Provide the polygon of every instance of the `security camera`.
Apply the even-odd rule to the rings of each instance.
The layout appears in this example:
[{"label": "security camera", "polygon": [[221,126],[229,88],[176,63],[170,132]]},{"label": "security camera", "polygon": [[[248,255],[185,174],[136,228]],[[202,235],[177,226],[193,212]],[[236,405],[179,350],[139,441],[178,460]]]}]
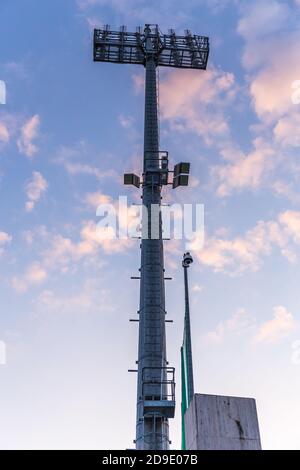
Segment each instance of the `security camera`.
[{"label": "security camera", "polygon": [[182,263],[183,267],[189,267],[190,264],[193,263],[193,259],[190,253],[188,252],[184,254],[183,261]]}]

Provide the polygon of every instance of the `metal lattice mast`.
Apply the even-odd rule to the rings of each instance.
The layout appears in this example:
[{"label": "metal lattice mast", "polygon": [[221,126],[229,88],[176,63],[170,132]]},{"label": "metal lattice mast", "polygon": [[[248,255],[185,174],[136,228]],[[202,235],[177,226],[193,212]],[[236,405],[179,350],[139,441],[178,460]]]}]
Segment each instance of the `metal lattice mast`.
[{"label": "metal lattice mast", "polygon": [[146,25],[144,29],[138,28],[135,34],[127,32],[125,27],[121,27],[119,32],[111,31],[107,25],[104,29],[97,29],[94,33],[94,60],[103,62],[143,64],[146,70],[145,91],[144,154],[143,177],[132,174],[124,174],[124,183],[143,188],[142,198],[143,204],[140,281],[139,335],[138,358],[136,448],[140,450],[168,450],[169,443],[168,419],[174,417],[175,409],[175,393],[174,368],[168,367],[166,355],[164,265],[161,211],[161,193],[163,185],[168,185],[168,174],[173,172],[173,188],[188,185],[189,163],[180,163],[175,166],[174,171],[168,171],[168,153],[159,151],[159,131],[156,68],[160,66],[183,68],[206,69],[209,51],[209,42],[207,37],[193,35],[187,30],[185,36],[177,36],[172,29],[168,35],[161,34],[157,25]]},{"label": "metal lattice mast", "polygon": [[[158,413],[152,411],[146,416],[144,410],[144,398],[161,397],[161,383],[167,366],[165,332],[165,302],[164,279],[164,268],[162,230],[160,212],[152,213],[152,207],[161,207],[161,192],[162,186],[153,180],[160,166],[159,153],[159,140],[155,51],[150,36],[146,40],[146,69],[145,92],[144,163],[144,175],[145,183],[143,187],[143,205],[147,210],[142,221],[142,227],[148,226],[148,239],[143,236],[141,248],[141,269],[139,325],[138,377],[137,398],[137,412],[136,445],[137,449],[168,449],[169,438],[167,418]],[[151,232],[158,222],[158,239],[151,239]],[[155,383],[145,385],[145,381]],[[152,31],[147,27],[146,34]],[[153,220],[156,215],[159,220]],[[145,391],[149,396],[145,395]]]}]

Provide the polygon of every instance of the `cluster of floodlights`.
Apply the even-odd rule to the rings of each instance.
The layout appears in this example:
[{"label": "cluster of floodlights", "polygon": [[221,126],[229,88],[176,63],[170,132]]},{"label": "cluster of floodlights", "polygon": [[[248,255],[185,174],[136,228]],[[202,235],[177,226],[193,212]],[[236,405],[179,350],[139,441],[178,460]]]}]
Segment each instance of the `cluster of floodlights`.
[{"label": "cluster of floodlights", "polygon": [[147,24],[144,28],[138,27],[136,32],[127,32],[126,28],[122,26],[119,31],[111,31],[109,25],[105,25],[102,29],[94,29],[94,61],[117,63],[140,64],[145,64],[147,55],[146,46],[147,37],[151,39],[153,50],[156,60],[157,66],[163,66],[183,68],[206,69],[209,52],[209,38],[205,36],[194,35],[187,29],[184,35],[177,35],[173,29],[169,30],[169,34],[163,34],[159,29],[157,25],[151,25]]},{"label": "cluster of floodlights", "polygon": [[[124,185],[132,185],[138,188],[141,186],[157,184],[162,185],[172,185],[174,190],[175,189],[181,186],[188,186],[189,180],[190,167],[190,163],[185,162],[181,162],[176,164],[173,171],[168,171],[168,162],[167,158],[163,158],[159,161],[161,162],[160,168],[147,171],[142,178],[137,175],[133,173],[128,173],[124,174]],[[169,183],[169,179],[168,177],[169,173],[173,173],[173,181]],[[159,180],[155,177],[159,174]]]}]

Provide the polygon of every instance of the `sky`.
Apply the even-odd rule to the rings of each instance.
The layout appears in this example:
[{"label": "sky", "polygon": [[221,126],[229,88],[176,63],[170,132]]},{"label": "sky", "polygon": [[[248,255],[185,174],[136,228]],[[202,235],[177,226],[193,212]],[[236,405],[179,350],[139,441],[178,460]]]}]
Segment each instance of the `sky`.
[{"label": "sky", "polygon": [[[188,244],[186,240],[165,241],[166,273],[174,279],[166,284],[167,311],[174,324],[167,324],[168,360],[176,369],[178,406],[180,402],[180,347],[182,339],[184,304],[182,254],[189,245],[195,261],[189,270],[195,389],[199,393],[252,397],[256,399],[263,449],[300,449],[300,299],[299,288],[300,268],[300,165],[299,158],[300,136],[300,0],[192,0],[180,1],[110,0],[0,0],[0,81],[6,85],[6,100],[0,100],[0,449],[123,449],[132,447],[135,434],[136,375],[128,373],[137,359],[137,323],[128,323],[138,310],[139,284],[129,277],[138,275],[140,249],[137,240],[103,240],[96,235],[96,208],[101,202],[116,205],[120,195],[127,196],[130,204],[139,202],[139,190],[121,185],[123,172],[141,172],[143,141],[144,71],[142,66],[92,63],[92,29],[107,24],[116,29],[125,24],[130,32],[147,23],[158,23],[164,33],[171,27],[181,34],[185,29],[210,37],[211,51],[207,71],[159,69],[160,149],[169,151],[171,162],[191,161],[191,185],[187,188],[164,190],[165,201],[205,205],[205,239],[202,247],[200,232]],[[180,406],[169,426],[173,449],[180,448]]]}]

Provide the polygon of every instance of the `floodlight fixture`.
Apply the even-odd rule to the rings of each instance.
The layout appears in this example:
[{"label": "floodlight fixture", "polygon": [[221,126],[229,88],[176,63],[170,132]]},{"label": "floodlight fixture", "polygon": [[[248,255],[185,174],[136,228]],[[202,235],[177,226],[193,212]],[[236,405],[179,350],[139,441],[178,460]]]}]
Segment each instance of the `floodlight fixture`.
[{"label": "floodlight fixture", "polygon": [[173,189],[175,189],[180,186],[188,186],[189,182],[189,175],[179,175],[173,179]]},{"label": "floodlight fixture", "polygon": [[189,174],[190,172],[190,163],[183,162],[179,162],[181,163],[176,164],[174,168],[174,177],[176,177],[181,174]]},{"label": "floodlight fixture", "polygon": [[138,188],[140,187],[140,177],[132,173],[126,173],[128,174],[124,174],[124,185],[132,185]]},{"label": "floodlight fixture", "polygon": [[145,29],[137,28],[136,32],[127,32],[125,27],[121,27],[119,31],[111,31],[108,24],[102,29],[94,29],[94,61],[101,62],[105,62],[135,64],[141,64],[146,65],[147,55],[147,40],[150,39],[155,57],[156,66],[164,66],[180,68],[202,69],[206,70],[209,53],[209,38],[205,36],[194,35],[187,29],[184,35],[178,35],[171,29],[168,34],[163,34],[159,29],[157,25],[151,25],[147,24]]}]

